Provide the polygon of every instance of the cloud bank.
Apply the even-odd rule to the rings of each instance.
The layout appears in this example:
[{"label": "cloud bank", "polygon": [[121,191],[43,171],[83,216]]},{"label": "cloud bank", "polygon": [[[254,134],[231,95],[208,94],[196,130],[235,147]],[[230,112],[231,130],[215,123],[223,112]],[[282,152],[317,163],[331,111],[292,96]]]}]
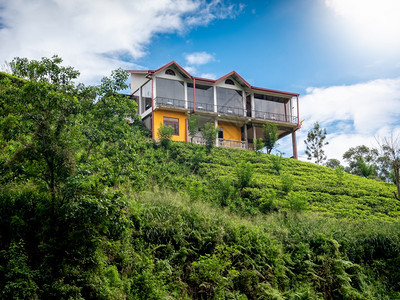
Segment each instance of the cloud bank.
[{"label": "cloud bank", "polygon": [[148,0],[144,2],[140,0],[117,0],[113,1],[103,0],[90,1],[84,0],[71,0],[67,1],[59,0],[16,0],[10,1],[0,0],[0,64],[17,56],[33,59],[39,59],[44,56],[50,57],[54,54],[60,55],[64,59],[65,64],[74,66],[82,72],[81,80],[92,82],[107,74],[113,69],[120,66],[124,68],[141,68],[130,62],[145,55],[147,51],[146,47],[155,35],[162,33],[182,33],[196,26],[204,26],[216,19],[231,18],[236,16],[242,9],[241,5],[226,4],[220,0],[207,1],[203,0]]},{"label": "cloud bank", "polygon": [[[308,88],[306,95],[300,98],[300,118],[305,120],[302,128],[298,133],[298,144],[299,152],[303,152],[305,149],[304,139],[305,141],[307,133],[313,126],[314,122],[319,122],[320,126],[327,129],[327,139],[329,144],[324,148],[328,158],[334,158],[341,159],[344,152],[353,147],[364,144],[368,146],[376,146],[375,136],[387,136],[392,131],[400,130],[399,119],[400,121],[400,78],[394,79],[382,79],[351,85],[339,86],[335,86],[324,88]],[[307,160],[304,155],[301,160]]]}]

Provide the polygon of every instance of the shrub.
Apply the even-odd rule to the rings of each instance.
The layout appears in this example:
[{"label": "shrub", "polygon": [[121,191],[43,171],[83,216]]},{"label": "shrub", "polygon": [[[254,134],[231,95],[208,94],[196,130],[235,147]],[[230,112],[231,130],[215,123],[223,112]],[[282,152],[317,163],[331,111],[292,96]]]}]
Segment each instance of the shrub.
[{"label": "shrub", "polygon": [[272,155],[270,156],[272,163],[272,169],[276,171],[279,175],[282,168],[282,155],[280,152],[279,155]]},{"label": "shrub", "polygon": [[254,169],[253,165],[248,162],[241,161],[239,164],[236,168],[236,174],[238,182],[237,184],[239,189],[239,190],[243,190],[245,187],[249,187],[251,184],[252,179],[254,174]]},{"label": "shrub", "polygon": [[160,140],[161,144],[161,145],[163,148],[168,149],[170,148],[171,139],[174,129],[170,126],[165,126],[164,124],[160,123],[160,126],[158,130],[158,136]]},{"label": "shrub", "polygon": [[281,177],[282,188],[283,192],[287,194],[293,189],[294,179],[292,176],[286,173],[284,174],[282,174]]},{"label": "shrub", "polygon": [[218,131],[218,129],[216,129],[213,123],[209,122],[207,123],[205,123],[202,133],[205,143],[207,151],[210,152],[212,148],[215,144]]},{"label": "shrub", "polygon": [[308,205],[307,197],[304,193],[298,192],[290,192],[288,196],[288,204],[289,208],[296,212],[299,212],[303,210],[307,209]]}]

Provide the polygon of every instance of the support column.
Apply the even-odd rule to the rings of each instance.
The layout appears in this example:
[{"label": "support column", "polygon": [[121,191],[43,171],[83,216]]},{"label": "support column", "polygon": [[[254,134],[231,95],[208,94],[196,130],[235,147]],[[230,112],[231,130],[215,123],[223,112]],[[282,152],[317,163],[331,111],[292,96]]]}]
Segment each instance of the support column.
[{"label": "support column", "polygon": [[242,90],[242,100],[243,112],[243,116],[246,116],[246,94],[245,90]]},{"label": "support column", "polygon": [[139,90],[139,94],[138,109],[138,110],[140,116],[143,112],[142,109],[143,111],[142,106],[142,87],[140,87]]},{"label": "support column", "polygon": [[[214,126],[215,124],[215,129],[218,129],[218,121],[216,118],[215,122]],[[217,148],[219,145],[218,140],[219,142],[218,138],[218,134],[217,133],[216,140],[216,144]]]},{"label": "support column", "polygon": [[292,131],[292,138],[293,154],[293,158],[298,159],[297,150],[296,132],[295,130],[293,133]]},{"label": "support column", "polygon": [[244,133],[245,145],[247,151],[248,149],[248,139],[247,128],[247,124],[244,124]]},{"label": "support column", "polygon": [[188,82],[184,81],[184,106],[187,110],[188,106],[188,102],[187,91],[187,83]]},{"label": "support column", "polygon": [[254,144],[254,139],[258,138],[256,136],[256,128],[253,123],[253,142]]},{"label": "support column", "polygon": [[216,86],[213,86],[213,96],[214,110],[213,110],[216,114],[217,112],[217,95]]},{"label": "support column", "polygon": [[251,93],[251,117],[254,118],[255,118],[255,104],[254,97],[254,93]]}]

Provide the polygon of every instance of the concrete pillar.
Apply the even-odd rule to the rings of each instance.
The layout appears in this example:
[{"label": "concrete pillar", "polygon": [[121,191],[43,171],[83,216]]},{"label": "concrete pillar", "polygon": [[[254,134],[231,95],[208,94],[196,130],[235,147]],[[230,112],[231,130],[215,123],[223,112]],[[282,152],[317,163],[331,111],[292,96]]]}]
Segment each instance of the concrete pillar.
[{"label": "concrete pillar", "polygon": [[242,91],[242,96],[243,116],[246,116],[246,93],[243,89]]},{"label": "concrete pillar", "polygon": [[216,86],[213,86],[213,92],[214,108],[214,112],[217,113],[217,95]]},{"label": "concrete pillar", "polygon": [[295,130],[292,134],[292,140],[293,154],[293,158],[298,159],[297,148],[296,134]]},{"label": "concrete pillar", "polygon": [[187,110],[188,106],[188,102],[187,91],[187,83],[188,82],[184,81],[184,106]]},{"label": "concrete pillar", "polygon": [[252,109],[251,116],[253,118],[255,118],[255,104],[254,97],[254,93],[251,93],[251,111]]},{"label": "concrete pillar", "polygon": [[247,128],[247,124],[244,124],[244,137],[246,150],[248,150],[248,139]]},{"label": "concrete pillar", "polygon": [[[215,119],[215,128],[218,129],[218,121],[219,120]],[[218,138],[218,134],[217,133],[216,140],[216,144],[217,148],[219,145],[218,140],[219,142]]]},{"label": "concrete pillar", "polygon": [[142,87],[140,87],[139,90],[139,94],[138,109],[139,115],[143,113],[142,108]]}]

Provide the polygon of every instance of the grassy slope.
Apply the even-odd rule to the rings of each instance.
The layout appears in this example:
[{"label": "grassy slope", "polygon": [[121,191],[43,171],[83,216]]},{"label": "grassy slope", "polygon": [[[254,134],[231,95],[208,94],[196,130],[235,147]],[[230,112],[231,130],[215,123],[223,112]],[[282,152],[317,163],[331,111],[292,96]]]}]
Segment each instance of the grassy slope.
[{"label": "grassy slope", "polygon": [[[174,142],[167,157],[162,149],[158,149],[146,159],[153,162],[144,168],[152,171],[152,183],[145,192],[136,194],[134,219],[140,220],[139,230],[141,238],[154,250],[155,261],[166,263],[169,274],[164,280],[165,293],[171,294],[171,288],[190,298],[239,298],[244,295],[250,299],[377,299],[396,299],[400,296],[398,282],[400,278],[399,267],[400,244],[399,223],[400,203],[393,198],[394,185],[342,173],[338,174],[332,169],[291,159],[283,159],[280,174],[273,170],[271,156],[247,151],[218,148],[212,149],[212,153],[202,156],[197,165],[194,154],[201,146]],[[238,192],[238,165],[247,161],[254,169],[253,178],[247,187]],[[302,196],[308,203],[299,211],[291,210],[290,198],[293,194]],[[236,187],[229,201],[221,201],[227,186]],[[295,180],[289,192],[284,190],[283,180],[287,180],[288,176]],[[270,210],[263,210],[263,203],[270,198],[272,191],[274,204]],[[161,190],[153,185],[159,185],[177,192]]]},{"label": "grassy slope", "polygon": [[[248,162],[254,167],[254,175],[247,194],[250,201],[263,196],[273,189],[277,192],[277,201],[284,202],[288,197],[282,190],[286,177],[293,178],[292,192],[305,196],[309,204],[307,209],[316,212],[320,212],[328,216],[353,218],[358,219],[374,219],[392,222],[400,218],[400,202],[393,197],[393,191],[395,191],[395,185],[364,178],[345,173],[338,174],[335,170],[329,168],[291,159],[282,159],[282,169],[279,174],[273,168],[273,164],[269,155],[263,154],[258,155],[253,152],[232,149],[214,148],[211,155],[205,157],[197,171],[198,176],[194,176],[193,181],[204,180],[209,190],[214,188],[218,189],[218,180],[222,177],[232,177],[234,185],[238,164],[242,162]],[[171,158],[190,157],[189,153],[198,146],[176,143],[173,148]]]}]

